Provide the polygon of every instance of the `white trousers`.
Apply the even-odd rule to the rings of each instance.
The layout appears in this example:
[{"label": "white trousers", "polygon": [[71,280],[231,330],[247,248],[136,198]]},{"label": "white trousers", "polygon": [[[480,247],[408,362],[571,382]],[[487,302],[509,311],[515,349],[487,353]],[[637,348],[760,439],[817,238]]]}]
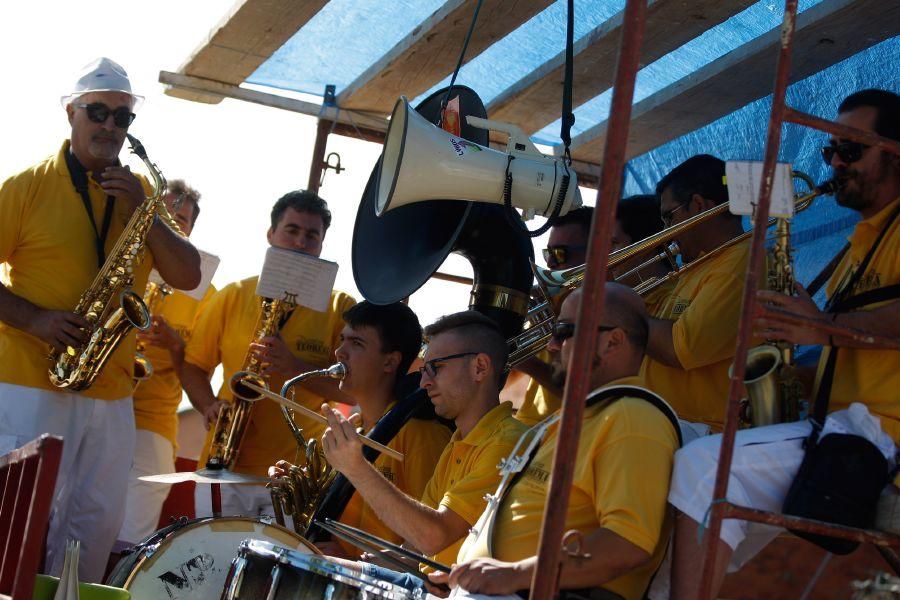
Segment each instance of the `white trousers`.
[{"label": "white trousers", "polygon": [[133,464],[129,474],[124,522],[118,536],[118,541],[126,545],[133,546],[157,530],[163,504],[170,490],[170,484],[152,483],[139,480],[141,476],[175,472],[174,447],[168,439],[158,433],[138,428],[136,432],[136,441]]},{"label": "white trousers", "polygon": [[101,582],[110,550],[122,524],[128,474],[133,457],[135,433],[132,401],[130,397],[112,401],[98,400],[79,394],[47,390],[0,383],[0,453],[5,453],[45,433],[61,436],[64,440],[62,458],[55,488],[47,541],[46,572],[52,575],[59,575],[64,564],[66,539],[80,539],[79,579],[84,582]]},{"label": "white trousers", "polygon": [[[221,485],[222,516],[245,516],[252,517],[275,514],[269,489],[262,485]],[[211,497],[211,488],[209,484],[197,484],[195,491],[195,511],[198,518],[212,516]]]}]

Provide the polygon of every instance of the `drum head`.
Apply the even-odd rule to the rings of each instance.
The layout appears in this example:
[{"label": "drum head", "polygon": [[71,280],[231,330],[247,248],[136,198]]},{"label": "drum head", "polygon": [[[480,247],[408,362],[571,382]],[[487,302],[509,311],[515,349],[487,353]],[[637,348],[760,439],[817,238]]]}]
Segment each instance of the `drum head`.
[{"label": "drum head", "polygon": [[[201,519],[172,531],[161,541],[138,548],[134,554],[124,557],[107,583],[129,590],[134,598],[157,598],[177,600],[217,600],[221,597],[232,561],[237,556],[241,541],[248,539],[264,540],[302,553],[319,554],[318,550],[310,543],[294,532],[260,519],[234,517]],[[152,542],[159,536],[154,535],[147,539]]]}]

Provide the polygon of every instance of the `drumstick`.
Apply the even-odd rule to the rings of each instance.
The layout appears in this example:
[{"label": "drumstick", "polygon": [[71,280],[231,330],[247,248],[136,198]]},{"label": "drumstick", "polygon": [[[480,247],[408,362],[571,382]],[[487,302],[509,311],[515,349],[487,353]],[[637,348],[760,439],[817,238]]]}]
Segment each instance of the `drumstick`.
[{"label": "drumstick", "polygon": [[328,518],[323,521],[315,521],[316,525],[332,534],[340,536],[343,534],[349,537],[355,537],[357,541],[349,540],[355,545],[364,546],[368,549],[376,549],[380,547],[393,552],[439,571],[450,573],[451,567],[378,537],[365,531]]},{"label": "drumstick", "polygon": [[[300,404],[252,383],[244,381],[240,384],[288,408],[295,410],[316,421],[323,424],[328,425],[327,419],[315,411],[311,410]],[[359,436],[360,440],[362,444],[382,453],[386,454],[399,461],[404,461],[404,457],[402,453],[381,444],[365,436]]]}]

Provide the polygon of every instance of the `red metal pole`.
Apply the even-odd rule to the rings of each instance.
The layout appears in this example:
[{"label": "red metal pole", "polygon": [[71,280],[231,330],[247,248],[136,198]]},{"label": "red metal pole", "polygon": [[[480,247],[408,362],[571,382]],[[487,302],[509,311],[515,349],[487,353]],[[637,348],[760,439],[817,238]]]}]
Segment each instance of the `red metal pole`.
[{"label": "red metal pole", "polygon": [[561,545],[581,428],[585,399],[590,389],[589,375],[597,337],[596,327],[600,320],[603,308],[608,255],[610,251],[611,226],[620,194],[636,74],[639,67],[640,48],[644,30],[647,0],[627,0],[624,17],[624,24],[603,159],[597,205],[593,219],[587,262],[587,274],[582,291],[571,363],[565,386],[559,432],[539,544],[537,567],[533,577],[530,597],[534,600],[549,600],[555,597],[560,566]]},{"label": "red metal pole", "polygon": [[311,162],[307,190],[318,193],[324,164],[325,152],[327,145],[327,139],[331,130],[332,122],[320,119],[318,122],[317,131]]},{"label": "red metal pole", "polygon": [[787,108],[785,114],[785,121],[791,122],[832,134],[837,137],[849,139],[896,154],[900,154],[900,142],[887,138],[882,137],[872,132],[862,130],[830,121],[789,108]]},{"label": "red metal pole", "polygon": [[213,517],[218,518],[222,516],[221,484],[217,483],[210,483],[211,491],[211,511]]},{"label": "red metal pole", "polygon": [[757,280],[764,265],[765,251],[764,247],[774,175],[780,144],[785,108],[785,97],[790,69],[790,63],[798,0],[786,0],[781,35],[781,44],[776,73],[763,167],[763,173],[753,232],[748,269],[746,274],[735,356],[730,382],[728,404],[710,513],[710,524],[704,539],[704,558],[699,599],[711,598],[716,559],[724,507],[720,501],[726,497],[736,431],[738,425],[739,402],[744,389],[743,383],[756,303]]}]

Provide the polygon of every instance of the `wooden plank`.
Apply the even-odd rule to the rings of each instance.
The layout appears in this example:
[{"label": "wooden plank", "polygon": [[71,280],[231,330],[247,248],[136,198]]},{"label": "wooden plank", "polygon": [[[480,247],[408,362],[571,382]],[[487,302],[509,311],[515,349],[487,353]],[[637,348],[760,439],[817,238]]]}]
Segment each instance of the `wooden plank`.
[{"label": "wooden plank", "polygon": [[173,96],[172,91],[176,91],[223,98],[227,97],[299,113],[340,123],[352,127],[358,127],[364,130],[387,131],[388,122],[385,118],[355,111],[339,110],[335,107],[323,107],[322,105],[214,81],[171,72],[161,71],[159,75],[159,81],[167,86],[165,92]]},{"label": "wooden plank", "polygon": [[[228,13],[210,32],[202,43],[178,69],[178,73],[234,85],[239,85],[306,23],[326,4],[328,0],[238,0]],[[212,103],[221,102],[222,96],[173,89],[171,95],[191,100]]]},{"label": "wooden plank", "polygon": [[[404,95],[412,99],[425,92],[452,72],[455,67],[477,3],[472,0],[451,0],[434,13],[341,92],[337,103],[343,107],[360,109],[389,115],[399,95]],[[466,60],[470,60],[551,4],[551,0],[485,0],[479,13],[478,20],[466,53]]]},{"label": "wooden plank", "polygon": [[[780,29],[776,28],[738,48],[689,76],[637,103],[634,108],[627,157],[635,157],[705,125],[771,93],[777,54],[780,42]],[[798,15],[790,82],[799,81],[876,44],[900,34],[900,3],[877,0],[825,0],[818,5]],[[595,163],[602,154],[607,123],[603,122],[575,137],[572,146],[573,157]],[[765,123],[759,122],[759,134],[764,135]]]},{"label": "wooden plank", "polygon": [[[697,0],[686,6],[684,0],[655,0],[649,4],[645,36],[641,51],[641,67],[645,66],[673,51],[710,28],[719,24],[753,4],[756,0]],[[560,117],[564,77],[565,55],[564,50],[508,88],[486,106],[492,119],[519,124],[526,133],[534,133]],[[574,47],[573,80],[573,107],[583,104],[611,87],[618,53],[623,12],[619,12],[577,41]]]}]

